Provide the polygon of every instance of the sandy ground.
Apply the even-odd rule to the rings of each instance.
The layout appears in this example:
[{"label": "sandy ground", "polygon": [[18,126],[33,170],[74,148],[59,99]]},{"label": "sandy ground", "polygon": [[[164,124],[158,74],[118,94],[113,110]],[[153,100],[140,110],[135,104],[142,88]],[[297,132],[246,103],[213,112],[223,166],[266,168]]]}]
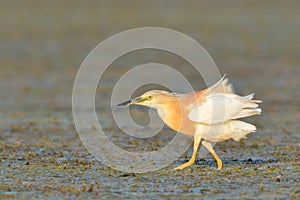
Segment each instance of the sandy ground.
[{"label": "sandy ground", "polygon": [[[243,1],[202,1],[198,2],[160,1],[110,1],[110,3],[97,1],[72,1],[68,2],[32,1],[0,1],[0,8],[0,112],[0,198],[30,199],[35,198],[61,199],[66,198],[113,198],[186,199],[195,198],[216,199],[249,198],[272,199],[298,199],[300,195],[300,168],[299,155],[300,105],[299,78],[300,74],[299,35],[300,3],[296,1]],[[237,92],[245,95],[255,90],[257,98],[262,99],[263,115],[246,120],[258,126],[258,131],[239,143],[230,140],[216,145],[215,148],[224,162],[223,171],[217,171],[215,162],[211,156],[200,159],[190,168],[177,172],[169,171],[174,167],[187,161],[191,153],[191,150],[167,168],[150,173],[138,174],[119,172],[107,167],[93,157],[82,144],[75,129],[72,116],[71,99],[73,83],[77,71],[85,56],[100,42],[113,34],[132,28],[145,26],[157,26],[175,29],[192,37],[202,44],[214,59],[222,74],[227,73]],[[111,140],[120,146],[135,151],[156,149],[156,145],[173,137],[172,132],[166,128],[149,142],[131,141],[115,127],[111,119],[111,111],[107,106],[114,83],[122,74],[133,66],[155,60],[179,68],[191,81],[195,86],[199,80],[186,63],[172,55],[145,51],[123,57],[114,63],[105,75],[104,79],[105,87],[99,88],[96,100],[102,97],[102,101],[97,101],[97,112],[101,122],[109,131]],[[204,85],[199,83],[199,89]]]}]

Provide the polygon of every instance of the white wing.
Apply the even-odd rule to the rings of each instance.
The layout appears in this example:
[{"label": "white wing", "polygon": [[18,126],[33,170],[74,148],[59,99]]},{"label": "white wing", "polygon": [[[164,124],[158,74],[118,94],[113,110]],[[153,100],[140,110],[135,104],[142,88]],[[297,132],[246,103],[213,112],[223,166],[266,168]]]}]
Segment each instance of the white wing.
[{"label": "white wing", "polygon": [[213,85],[209,87],[207,92],[210,93],[227,93],[229,94],[234,93],[232,85],[226,77],[226,73],[218,82]]},{"label": "white wing", "polygon": [[256,100],[250,100],[253,98],[254,94],[249,95],[244,97],[236,95],[237,94],[232,94],[214,93],[216,94],[209,95],[204,98],[203,101],[198,104],[196,104],[194,108],[189,113],[188,117],[191,121],[196,122],[207,124],[216,124],[225,122],[232,119],[236,119],[253,115],[261,113],[261,109],[257,108],[260,101]]}]

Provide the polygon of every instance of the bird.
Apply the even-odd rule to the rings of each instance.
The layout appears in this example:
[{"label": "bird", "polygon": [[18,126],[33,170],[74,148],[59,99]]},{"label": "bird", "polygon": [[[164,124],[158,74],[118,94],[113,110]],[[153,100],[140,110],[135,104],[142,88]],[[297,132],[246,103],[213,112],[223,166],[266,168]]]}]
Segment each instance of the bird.
[{"label": "bird", "polygon": [[211,86],[201,91],[194,91],[182,94],[161,90],[154,90],[148,91],[137,97],[118,104],[117,106],[138,105],[144,106],[156,109],[159,117],[168,127],[182,134],[193,136],[193,152],[189,161],[173,169],[174,170],[181,170],[194,164],[200,143],[212,154],[217,163],[217,169],[221,170],[223,165],[221,160],[213,148],[213,143],[221,142],[230,139],[238,141],[246,137],[247,134],[257,131],[255,126],[238,119],[256,115],[260,115],[262,110],[258,107],[262,100],[254,100],[254,93],[246,96],[241,96],[235,93],[231,84],[225,74],[220,80]]}]

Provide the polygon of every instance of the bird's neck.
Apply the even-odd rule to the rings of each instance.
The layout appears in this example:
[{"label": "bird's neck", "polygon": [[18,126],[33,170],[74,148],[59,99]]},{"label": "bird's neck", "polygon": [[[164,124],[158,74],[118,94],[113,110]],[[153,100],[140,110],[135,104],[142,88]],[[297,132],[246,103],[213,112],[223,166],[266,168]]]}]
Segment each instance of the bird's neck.
[{"label": "bird's neck", "polygon": [[181,120],[182,115],[181,114],[182,110],[180,108],[180,104],[178,100],[176,99],[172,100],[169,100],[167,103],[163,104],[160,105],[156,107],[159,116],[164,122],[164,123],[172,129],[176,131],[178,131],[180,128],[181,123],[182,119]]}]

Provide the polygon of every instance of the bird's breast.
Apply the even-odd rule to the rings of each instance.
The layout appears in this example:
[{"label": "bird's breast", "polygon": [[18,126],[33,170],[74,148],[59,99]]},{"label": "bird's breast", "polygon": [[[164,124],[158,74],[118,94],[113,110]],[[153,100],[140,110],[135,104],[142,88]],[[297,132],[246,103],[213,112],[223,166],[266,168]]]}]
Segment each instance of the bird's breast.
[{"label": "bird's breast", "polygon": [[164,105],[157,109],[159,115],[166,125],[175,131],[180,132],[187,135],[194,135],[196,128],[196,123],[189,120],[188,117],[188,110],[178,102],[173,102],[172,104],[168,104]]}]

